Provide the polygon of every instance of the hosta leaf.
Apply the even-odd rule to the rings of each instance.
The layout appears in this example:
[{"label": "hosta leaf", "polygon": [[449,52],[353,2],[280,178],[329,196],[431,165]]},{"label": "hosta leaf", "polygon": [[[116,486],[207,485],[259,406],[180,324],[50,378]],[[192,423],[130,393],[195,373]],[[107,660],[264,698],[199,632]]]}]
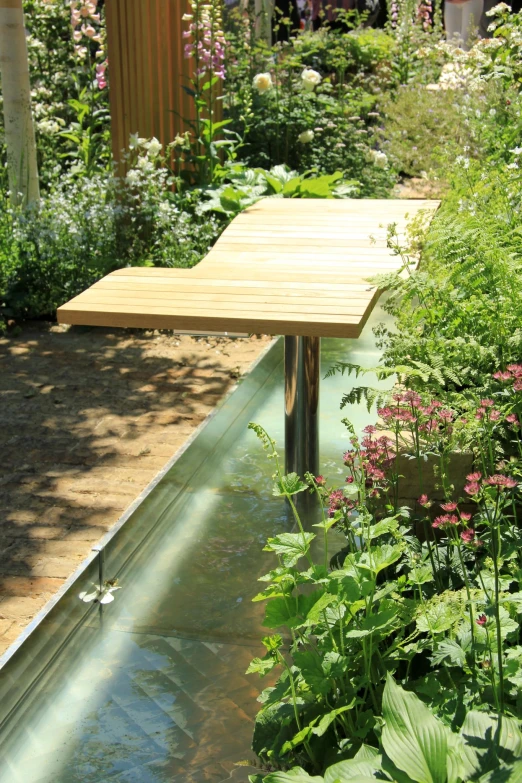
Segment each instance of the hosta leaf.
[{"label": "hosta leaf", "polygon": [[485,773],[498,767],[499,759],[509,764],[522,757],[522,733],[519,726],[519,722],[512,718],[503,715],[499,740],[497,744],[496,738],[498,727],[498,716],[473,710],[467,713],[461,731],[461,735],[465,742],[464,753],[469,764],[477,773]]},{"label": "hosta leaf", "polygon": [[281,556],[286,566],[290,567],[296,564],[299,559],[307,554],[310,543],[316,536],[312,533],[283,533],[273,538],[269,538],[264,551],[271,551]]},{"label": "hosta leaf", "polygon": [[382,745],[392,762],[412,779],[418,783],[446,783],[446,760],[448,749],[448,730],[414,694],[404,691],[394,680],[389,673],[383,696],[383,716],[385,724],[382,731]]},{"label": "hosta leaf", "polygon": [[286,772],[273,772],[264,778],[264,783],[324,783],[324,778],[319,776],[309,776],[302,768],[298,767]]},{"label": "hosta leaf", "polygon": [[355,778],[363,778],[375,781],[374,773],[381,768],[381,757],[377,750],[368,746],[363,746],[353,759],[342,761],[328,768],[325,772],[325,783],[345,783],[350,780],[352,783]]},{"label": "hosta leaf", "polygon": [[522,761],[518,761],[510,765],[502,764],[498,765],[496,769],[482,776],[478,779],[478,783],[522,783]]}]

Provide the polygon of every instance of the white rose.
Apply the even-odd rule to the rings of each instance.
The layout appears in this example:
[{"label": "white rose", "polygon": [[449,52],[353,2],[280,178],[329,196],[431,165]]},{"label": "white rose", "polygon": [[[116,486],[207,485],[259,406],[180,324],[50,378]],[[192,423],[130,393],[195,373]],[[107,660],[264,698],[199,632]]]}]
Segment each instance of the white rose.
[{"label": "white rose", "polygon": [[303,132],[297,137],[299,142],[304,144],[312,142],[314,138],[314,132],[311,130],[307,130]]},{"label": "white rose", "polygon": [[316,71],[312,69],[304,69],[301,75],[302,81],[304,86],[306,90],[312,91],[315,87],[321,83],[322,79],[321,75]]},{"label": "white rose", "polygon": [[270,73],[260,73],[255,76],[253,80],[253,87],[260,93],[258,94],[263,94],[270,90],[273,86],[272,79]]}]

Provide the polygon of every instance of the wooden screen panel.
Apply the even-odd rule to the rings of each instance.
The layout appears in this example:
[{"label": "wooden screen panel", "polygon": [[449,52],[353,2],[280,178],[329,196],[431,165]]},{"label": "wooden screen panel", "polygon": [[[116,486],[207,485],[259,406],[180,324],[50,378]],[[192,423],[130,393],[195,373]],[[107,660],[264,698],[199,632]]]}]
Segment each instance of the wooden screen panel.
[{"label": "wooden screen panel", "polygon": [[147,138],[154,136],[166,145],[187,128],[184,120],[193,116],[192,101],[183,88],[189,81],[191,61],[184,58],[184,41],[182,34],[186,23],[182,22],[182,15],[190,10],[188,0],[107,0],[106,7],[113,155],[116,160],[121,160],[121,151],[127,149],[130,135],[136,133]]}]

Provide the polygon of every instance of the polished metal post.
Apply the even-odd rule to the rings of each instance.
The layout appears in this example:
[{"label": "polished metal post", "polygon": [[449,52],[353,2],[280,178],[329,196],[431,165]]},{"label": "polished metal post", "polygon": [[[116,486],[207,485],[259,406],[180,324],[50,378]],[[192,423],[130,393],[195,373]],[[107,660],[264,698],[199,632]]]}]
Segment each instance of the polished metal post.
[{"label": "polished metal post", "polygon": [[302,337],[286,336],[285,342],[285,473],[295,472],[302,477],[307,470],[317,475],[319,467],[319,394],[320,372],[320,337]]}]

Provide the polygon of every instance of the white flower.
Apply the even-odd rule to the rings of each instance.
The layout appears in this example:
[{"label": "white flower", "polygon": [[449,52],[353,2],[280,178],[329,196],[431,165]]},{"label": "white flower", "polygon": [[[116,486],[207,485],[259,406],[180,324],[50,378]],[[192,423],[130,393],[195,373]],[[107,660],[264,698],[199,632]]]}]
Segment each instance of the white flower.
[{"label": "white flower", "polygon": [[258,94],[263,94],[270,90],[273,86],[273,82],[270,73],[260,73],[255,76],[253,80],[253,87],[260,93]]},{"label": "white flower", "polygon": [[496,115],[496,111],[493,107],[491,110],[490,108],[489,115],[493,117],[494,116]]},{"label": "white flower", "polygon": [[304,69],[301,75],[303,85],[305,89],[311,91],[317,86],[321,83],[322,79],[321,75],[316,71],[312,69]]},{"label": "white flower", "polygon": [[163,146],[159,141],[159,140],[154,137],[149,141],[147,142],[145,146],[150,156],[155,157],[161,152]]},{"label": "white flower", "polygon": [[522,147],[520,147],[516,146],[516,147],[510,150],[509,151],[515,155],[520,155],[522,152]]},{"label": "white flower", "polygon": [[486,16],[493,16],[498,15],[502,13],[511,11],[511,9],[505,2],[501,2],[486,12]]},{"label": "white flower", "polygon": [[140,179],[140,174],[137,170],[133,169],[129,170],[126,176],[126,180],[128,184],[136,184]]},{"label": "white flower", "polygon": [[506,166],[506,168],[512,170],[520,168],[517,162],[512,162]]},{"label": "white flower", "polygon": [[314,132],[311,130],[307,130],[303,132],[297,137],[299,142],[304,144],[312,142],[314,138]]},{"label": "white flower", "polygon": [[93,584],[94,591],[90,592],[84,591],[78,595],[83,602],[88,603],[95,601],[101,604],[105,604],[113,602],[115,600],[112,593],[122,588],[113,583],[106,581],[104,584],[102,589]]},{"label": "white flower", "polygon": [[59,123],[53,120],[43,120],[39,122],[38,121],[37,126],[38,130],[43,133],[52,135],[56,133],[61,129]]},{"label": "white flower", "polygon": [[377,150],[370,150],[370,155],[371,159],[375,166],[381,168],[385,168],[388,162],[387,156],[384,152]]}]

